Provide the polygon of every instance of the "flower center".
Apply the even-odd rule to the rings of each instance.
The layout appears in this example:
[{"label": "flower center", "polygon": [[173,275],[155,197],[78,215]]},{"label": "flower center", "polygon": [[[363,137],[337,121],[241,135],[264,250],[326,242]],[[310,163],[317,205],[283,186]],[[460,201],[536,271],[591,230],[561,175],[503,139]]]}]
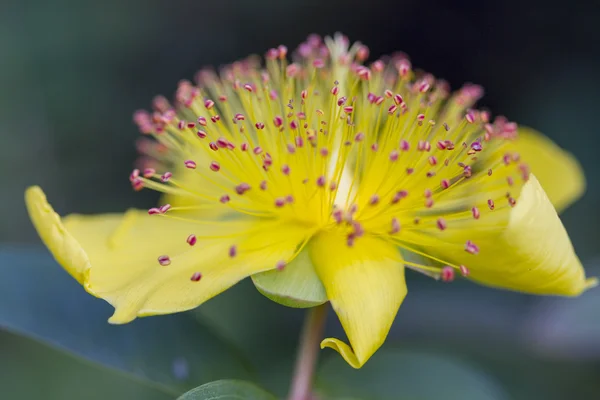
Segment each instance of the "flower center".
[{"label": "flower center", "polygon": [[[299,47],[292,64],[287,62],[287,49],[283,46],[267,51],[265,68],[254,57],[223,68],[219,76],[208,70],[199,71],[195,85],[187,81],[180,82],[173,105],[161,96],[154,100],[152,113],[139,111],[133,116],[142,133],[153,138],[139,141],[139,149],[145,155],[130,177],[134,189],[146,187],[187,199],[185,206],[174,204],[151,209],[149,213],[177,218],[177,211],[208,210],[213,216],[234,215],[293,221],[319,229],[344,228],[350,246],[366,233],[380,236],[412,251],[419,252],[416,244],[423,238],[458,226],[466,219],[479,219],[481,214],[512,206],[528,173],[526,165],[520,162],[518,155],[505,152],[502,147],[516,136],[516,125],[499,116],[492,124],[488,112],[470,109],[482,94],[482,89],[470,83],[451,96],[447,84],[428,74],[414,73],[406,56],[397,55],[386,61],[377,60],[368,67],[361,64],[368,56],[368,48],[358,43],[350,47],[346,38],[339,36],[325,44],[314,36]],[[478,252],[476,243],[465,244],[465,250],[474,254]],[[200,219],[210,221],[205,212]]]}]

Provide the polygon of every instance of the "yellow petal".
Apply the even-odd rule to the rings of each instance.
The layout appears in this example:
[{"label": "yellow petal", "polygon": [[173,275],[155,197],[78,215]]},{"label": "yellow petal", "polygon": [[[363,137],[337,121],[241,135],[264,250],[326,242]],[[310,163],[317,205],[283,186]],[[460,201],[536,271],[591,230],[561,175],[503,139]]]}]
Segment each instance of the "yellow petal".
[{"label": "yellow petal", "polygon": [[347,247],[345,236],[337,232],[325,232],[316,236],[309,244],[309,251],[317,272],[326,289],[327,295],[348,337],[351,346],[335,338],[327,338],[321,342],[321,348],[329,347],[337,351],[353,368],[360,368],[383,343],[399,308],[407,292],[401,257],[396,247],[381,240],[370,237],[363,237],[357,240],[353,247]]},{"label": "yellow petal", "polygon": [[519,138],[508,147],[512,150],[519,153],[521,157],[528,165],[531,171],[538,179],[555,208],[559,213],[583,195],[586,186],[585,177],[581,166],[574,156],[561,148],[544,135],[530,128],[519,127]]},{"label": "yellow petal", "polygon": [[[295,254],[296,248],[306,237],[306,231],[289,226],[284,227],[271,221],[261,222],[249,220],[223,222],[219,225],[207,227],[187,221],[183,222],[167,218],[147,215],[145,211],[131,210],[124,214],[89,216],[72,215],[65,218],[64,224],[48,203],[40,188],[34,187],[26,191],[26,203],[32,219],[42,239],[60,264],[83,285],[88,292],[109,302],[116,310],[109,323],[126,323],[138,316],[162,314],[184,311],[196,307],[251,274],[275,268],[279,260],[288,260]],[[218,236],[222,233],[239,232],[237,236],[224,239],[198,237],[198,243],[191,248],[185,241],[189,234],[210,230],[212,235]],[[170,255],[170,265],[161,266],[157,259],[162,255]],[[229,257],[229,249],[233,244],[237,247],[237,256]],[[203,277],[198,281],[192,281],[191,277],[198,271]]]},{"label": "yellow petal", "polygon": [[[532,174],[522,190],[515,207],[488,213],[479,220],[470,219],[456,222],[445,231],[421,246],[426,253],[446,262],[467,266],[470,271],[470,278],[487,285],[536,294],[573,296],[578,295],[595,283],[595,279],[586,279],[584,269],[575,253],[567,233],[554,208],[535,176]],[[464,250],[467,239],[473,241],[480,249],[479,254],[470,254]]]}]

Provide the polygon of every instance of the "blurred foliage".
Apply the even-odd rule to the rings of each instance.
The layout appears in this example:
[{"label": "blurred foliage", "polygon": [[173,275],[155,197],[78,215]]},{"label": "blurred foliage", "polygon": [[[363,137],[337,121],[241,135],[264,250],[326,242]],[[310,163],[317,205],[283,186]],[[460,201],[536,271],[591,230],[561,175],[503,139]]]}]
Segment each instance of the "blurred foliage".
[{"label": "blurred foliage", "polygon": [[203,385],[188,392],[181,396],[178,400],[234,400],[238,399],[257,400],[275,400],[275,397],[256,386],[246,382],[239,381],[222,380]]},{"label": "blurred foliage", "polygon": [[[407,51],[417,66],[445,78],[455,87],[470,80],[486,87],[484,106],[540,130],[580,158],[589,180],[587,195],[563,215],[563,220],[591,275],[599,275],[600,181],[594,178],[600,169],[596,143],[595,94],[600,88],[599,2],[554,3],[545,1],[464,2],[375,0],[350,4],[339,0],[294,2],[237,0],[228,2],[140,0],[74,1],[8,0],[0,3],[0,139],[0,169],[4,172],[0,195],[0,242],[40,244],[24,212],[23,189],[30,184],[41,184],[60,213],[121,211],[131,206],[150,207],[156,200],[154,193],[132,193],[127,178],[135,157],[132,111],[148,106],[154,93],[171,94],[180,78],[190,78],[200,66],[222,64],[283,42],[291,48],[312,32],[329,34],[339,30],[369,45],[373,57],[399,50]],[[0,397],[14,399],[174,399],[188,389],[219,379],[246,379],[282,397],[287,391],[303,311],[281,307],[260,295],[247,281],[189,313],[141,319],[123,327],[107,325],[110,306],[88,295],[40,248],[8,246],[0,252]],[[595,399],[600,397],[600,297],[598,289],[576,299],[539,298],[496,291],[460,281],[448,286],[412,274],[408,277],[410,290],[385,345],[360,372],[350,369],[333,351],[323,350],[317,385],[324,398],[426,399],[452,399]],[[327,334],[344,337],[338,322],[330,319]]]}]

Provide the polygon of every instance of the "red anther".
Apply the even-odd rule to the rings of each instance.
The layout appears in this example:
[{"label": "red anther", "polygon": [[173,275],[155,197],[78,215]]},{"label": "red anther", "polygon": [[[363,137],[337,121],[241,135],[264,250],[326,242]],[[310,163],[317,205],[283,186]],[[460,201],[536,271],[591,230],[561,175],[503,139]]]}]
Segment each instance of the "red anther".
[{"label": "red anther", "polygon": [[447,222],[442,218],[438,218],[436,224],[439,230],[445,230],[447,227]]},{"label": "red anther", "polygon": [[150,215],[154,215],[161,214],[160,209],[155,207],[148,209],[148,214]]},{"label": "red anther", "polygon": [[186,122],[182,120],[178,122],[178,126],[177,124],[179,130],[183,130],[185,128],[186,124]]},{"label": "red anther", "polygon": [[291,204],[294,202],[294,197],[291,195],[287,195],[285,198],[286,203]]},{"label": "red anther", "polygon": [[185,167],[189,169],[195,169],[197,166],[196,162],[192,160],[185,160],[184,163]]},{"label": "red anther", "polygon": [[193,246],[197,243],[197,239],[196,235],[192,234],[191,234],[187,237],[186,241],[188,245]]},{"label": "red anther", "polygon": [[285,199],[283,197],[279,197],[275,199],[274,203],[276,207],[283,207],[285,204]]},{"label": "red anther", "polygon": [[140,170],[138,169],[134,169],[131,173],[129,177],[130,182],[132,182],[136,179],[138,179],[140,174]]},{"label": "red anther", "polygon": [[385,63],[384,62],[380,60],[376,60],[372,65],[372,69],[377,72],[381,72],[383,71],[385,67]]},{"label": "red anther", "polygon": [[401,226],[399,221],[395,216],[391,221],[391,227],[390,234],[395,234],[399,232],[401,228]]},{"label": "red anther", "polygon": [[410,175],[414,173],[414,168],[408,167],[410,168],[406,168],[406,171],[407,175]]},{"label": "red anther", "polygon": [[432,191],[430,189],[426,189],[424,192],[424,197],[428,198],[432,197]]},{"label": "red anther", "polygon": [[348,114],[352,113],[354,108],[351,106],[347,106],[343,108],[343,111],[347,114]]},{"label": "red anther", "polygon": [[275,267],[278,271],[282,271],[285,267],[286,266],[286,262],[282,260],[281,260],[277,262]]},{"label": "red anther", "polygon": [[369,204],[373,206],[378,204],[380,200],[380,199],[379,195],[375,194],[370,197]]},{"label": "red anther", "polygon": [[388,98],[392,98],[393,96],[393,92],[391,90],[387,89],[384,92],[384,96]]},{"label": "red anther", "polygon": [[339,92],[339,88],[338,86],[334,86],[330,91],[332,95],[337,96]]},{"label": "red anther", "polygon": [[329,187],[330,191],[335,191],[337,188],[337,182],[333,181],[331,182]]},{"label": "red anther", "polygon": [[290,127],[292,130],[296,130],[298,128],[298,124],[297,121],[293,120],[290,123]]},{"label": "red anther", "polygon": [[464,277],[468,276],[470,271],[469,270],[466,266],[460,264],[459,269],[463,277],[464,275]]},{"label": "red anther", "polygon": [[411,69],[411,65],[409,61],[406,59],[401,59],[396,62],[395,65],[399,73],[399,74],[402,78],[407,77]]},{"label": "red anther", "polygon": [[283,118],[280,116],[275,116],[273,122],[275,126],[275,127],[279,128],[280,127],[283,125]]},{"label": "red anther", "polygon": [[246,183],[241,183],[235,187],[235,190],[238,195],[242,195],[249,190],[250,190],[250,185]]},{"label": "red anther", "polygon": [[371,146],[371,150],[374,152],[377,152],[379,147],[377,143],[373,143]]},{"label": "red anther", "polygon": [[229,249],[228,253],[229,257],[233,258],[234,257],[237,255],[237,247],[234,245],[232,245]]},{"label": "red anther", "polygon": [[417,117],[417,121],[421,122],[425,119],[425,115],[423,114],[418,114]]},{"label": "red anther", "polygon": [[463,168],[463,176],[466,178],[468,178],[472,176],[472,170],[471,166],[467,165],[466,164]]},{"label": "red anther", "polygon": [[324,147],[320,149],[320,153],[322,157],[325,157],[329,155],[329,150],[326,148]]},{"label": "red anther", "polygon": [[478,141],[471,143],[471,147],[474,151],[478,152],[482,151],[482,146],[480,142]]},{"label": "red anther", "polygon": [[475,255],[479,253],[479,248],[476,244],[469,240],[465,243],[465,251],[471,254]]},{"label": "red anther", "polygon": [[204,101],[204,105],[206,109],[210,109],[214,107],[215,102],[209,99],[207,99]]},{"label": "red anther", "polygon": [[202,277],[202,274],[199,272],[195,272],[190,278],[191,281],[196,282],[200,281]]},{"label": "red anther", "polygon": [[360,133],[357,133],[354,139],[357,142],[359,142],[363,140],[365,136],[366,135],[362,132],[358,132]]},{"label": "red anther", "polygon": [[357,50],[356,55],[357,60],[361,62],[366,60],[369,56],[369,51],[368,47],[364,45],[360,45]]},{"label": "red anther", "polygon": [[170,172],[165,172],[161,177],[161,182],[165,183],[169,181],[172,176],[172,173]]},{"label": "red anther", "polygon": [[370,80],[371,76],[371,72],[368,68],[363,66],[359,66],[356,71],[356,72],[359,77],[360,78],[364,80]]},{"label": "red anther", "polygon": [[264,123],[260,122],[257,122],[255,125],[256,128],[260,130],[264,129],[265,126]]},{"label": "red anther", "polygon": [[410,145],[409,142],[403,139],[400,143],[400,149],[403,151],[408,151],[410,149]]},{"label": "red anther", "polygon": [[325,176],[319,176],[316,181],[316,184],[320,187],[321,187],[325,186],[326,180]]},{"label": "red anther", "polygon": [[155,169],[151,168],[145,168],[143,172],[143,177],[145,178],[149,178],[153,177],[156,172]]},{"label": "red anther", "polygon": [[227,96],[223,95],[221,95],[218,97],[219,101],[224,102],[228,101],[227,100]]},{"label": "red anther", "polygon": [[297,136],[295,139],[296,146],[299,148],[302,148],[304,144],[304,140],[301,136]]},{"label": "red anther", "polygon": [[394,162],[398,160],[399,156],[399,154],[398,150],[392,150],[389,157],[390,161]]},{"label": "red anther", "polygon": [[384,97],[382,96],[378,96],[375,101],[374,103],[377,105],[379,105],[384,102]]},{"label": "red anther", "polygon": [[239,113],[237,113],[237,115],[236,113],[234,117],[236,119],[234,120],[241,121],[245,120],[245,116],[243,114]]},{"label": "red anther", "polygon": [[299,66],[297,64],[293,63],[286,67],[286,75],[289,77],[293,77],[297,74],[299,70]]},{"label": "red anther", "polygon": [[221,138],[217,139],[216,143],[219,148],[226,148],[228,143],[227,139],[220,137]]},{"label": "red anther", "polygon": [[339,224],[343,222],[343,214],[342,210],[338,209],[337,209],[333,211],[332,216],[338,225]]},{"label": "red anther", "polygon": [[436,157],[434,156],[430,156],[428,159],[429,164],[433,166],[437,165],[438,162]]},{"label": "red anther", "polygon": [[343,96],[339,98],[337,102],[337,105],[340,106],[344,105],[347,100],[348,99],[344,96]]},{"label": "red anther", "polygon": [[395,113],[398,107],[399,106],[393,105],[391,105],[388,109],[388,114],[390,114],[390,115]]},{"label": "red anther", "polygon": [[219,121],[220,120],[220,116],[219,115],[215,115],[210,118],[213,123],[215,123]]},{"label": "red anther", "polygon": [[230,200],[230,196],[228,195],[222,195],[219,200],[221,203],[225,204],[229,202]]},{"label": "red anther", "polygon": [[161,266],[167,266],[171,264],[171,260],[170,260],[169,256],[165,255],[162,255],[158,257],[158,261]]},{"label": "red anther", "polygon": [[279,53],[277,49],[273,48],[272,48],[268,50],[265,56],[267,59],[271,60],[275,60],[278,56]]},{"label": "red anther", "polygon": [[466,121],[471,124],[475,122],[475,115],[473,111],[468,111],[465,116]]},{"label": "red anther", "polygon": [[443,282],[451,282],[453,281],[455,277],[455,273],[453,268],[449,266],[444,266],[441,271],[441,276],[440,276]]},{"label": "red anther", "polygon": [[197,132],[197,136],[202,139],[207,137],[207,133],[206,132],[202,130],[198,130]]},{"label": "red anther", "polygon": [[326,65],[325,64],[324,60],[318,58],[313,61],[313,66],[318,69],[322,68]]},{"label": "red anther", "polygon": [[164,214],[171,209],[171,205],[167,203],[159,207],[159,212],[162,214]]},{"label": "red anther", "polygon": [[516,205],[516,200],[512,197],[508,197],[508,201],[510,206],[513,207]]},{"label": "red anther", "polygon": [[308,91],[306,90],[302,90],[301,93],[301,97],[302,99],[306,99],[308,95]]},{"label": "red anther", "polygon": [[214,142],[210,142],[209,145],[210,149],[214,151],[217,151],[218,149],[218,147],[216,143]]},{"label": "red anther", "polygon": [[253,91],[253,89],[252,85],[247,83],[248,84],[244,84],[243,87],[246,91],[251,92]]},{"label": "red anther", "polygon": [[475,219],[479,219],[480,217],[480,212],[478,208],[477,207],[473,207],[471,210],[473,218]]},{"label": "red anther", "polygon": [[265,190],[267,189],[267,181],[264,180],[260,182],[259,188],[264,191]]},{"label": "red anther", "polygon": [[449,180],[445,179],[443,179],[442,181],[441,179],[440,186],[444,189],[448,189],[450,185],[450,184]]},{"label": "red anther", "polygon": [[210,164],[210,169],[215,172],[219,171],[220,169],[220,164],[218,162],[214,161],[213,160]]},{"label": "red anther", "polygon": [[240,147],[243,152],[244,150],[244,152],[248,150],[249,146],[248,143],[242,143]]},{"label": "red anther", "polygon": [[495,206],[494,201],[492,199],[488,199],[487,203],[490,210],[494,210]]},{"label": "red anther", "polygon": [[398,94],[397,94],[393,97],[395,105],[399,105],[403,103],[404,102],[402,96]]},{"label": "red anther", "polygon": [[289,165],[285,164],[281,166],[281,172],[285,175],[289,175],[291,171]]},{"label": "red anther", "polygon": [[434,204],[434,200],[432,198],[428,198],[426,199],[424,204],[426,208],[431,208]]},{"label": "red anther", "polygon": [[253,153],[257,155],[261,154],[263,151],[261,147],[259,146],[258,146],[253,149]]}]

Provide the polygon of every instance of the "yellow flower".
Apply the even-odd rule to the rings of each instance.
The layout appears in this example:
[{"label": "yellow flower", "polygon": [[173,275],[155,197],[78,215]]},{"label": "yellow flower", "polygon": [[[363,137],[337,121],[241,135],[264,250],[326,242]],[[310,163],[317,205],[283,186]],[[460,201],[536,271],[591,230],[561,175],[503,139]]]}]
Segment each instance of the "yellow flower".
[{"label": "yellow flower", "polygon": [[224,67],[219,76],[207,70],[198,73],[195,85],[187,81],[180,82],[173,104],[162,97],[155,98],[153,113],[137,112],[134,118],[145,138],[138,145],[144,156],[129,178],[134,189],[148,188],[165,193],[166,203],[146,211],[130,210],[123,214],[92,216],[71,215],[61,220],[37,186],[26,190],[28,211],[40,235],[59,263],[91,293],[116,307],[110,323],[126,323],[137,317],[190,310],[250,275],[260,292],[273,300],[294,307],[310,307],[330,301],[345,330],[350,344],[329,337],[320,346],[336,349],[353,368],[361,367],[382,344],[406,292],[404,266],[449,282],[456,272],[487,285],[537,294],[575,296],[594,284],[585,274],[553,206],[526,162],[530,164],[560,208],[565,206],[584,191],[583,176],[576,161],[542,136],[528,131],[519,140],[516,125],[501,117],[491,121],[488,113],[471,109],[483,91],[470,83],[452,95],[445,84],[428,74],[414,72],[406,56],[398,55],[363,66],[369,50],[359,43],[350,46],[345,36],[324,39],[312,36],[294,53],[294,62],[288,64],[286,47],[268,50],[264,69],[255,57]]}]

